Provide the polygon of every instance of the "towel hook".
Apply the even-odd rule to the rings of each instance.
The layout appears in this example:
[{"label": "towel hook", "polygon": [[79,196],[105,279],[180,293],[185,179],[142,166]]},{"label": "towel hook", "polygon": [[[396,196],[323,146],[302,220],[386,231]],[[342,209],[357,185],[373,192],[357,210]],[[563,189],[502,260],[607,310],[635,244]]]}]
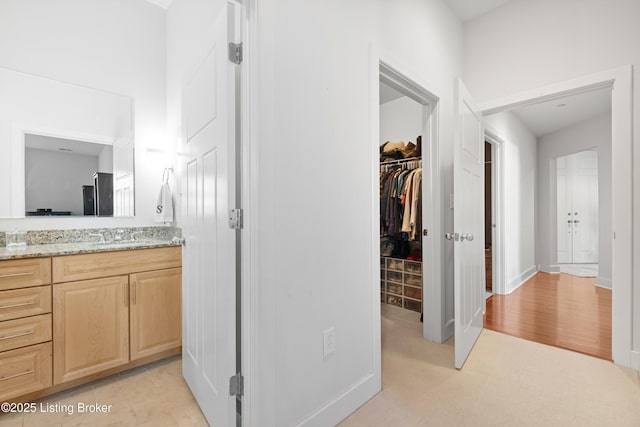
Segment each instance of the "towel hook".
[{"label": "towel hook", "polygon": [[163,172],[162,181],[163,183],[167,184],[169,180],[170,176],[170,175],[173,171],[173,168],[165,168]]}]

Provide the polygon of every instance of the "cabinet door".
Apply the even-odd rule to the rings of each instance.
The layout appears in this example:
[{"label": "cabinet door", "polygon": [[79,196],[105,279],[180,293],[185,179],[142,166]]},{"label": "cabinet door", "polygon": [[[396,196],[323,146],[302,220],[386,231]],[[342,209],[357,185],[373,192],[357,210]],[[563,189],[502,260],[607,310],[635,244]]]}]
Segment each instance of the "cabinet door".
[{"label": "cabinet door", "polygon": [[134,274],[130,275],[130,320],[131,360],[134,360],[181,346],[181,267],[163,270]]},{"label": "cabinet door", "polygon": [[57,284],[53,286],[54,309],[53,313],[54,325],[54,384],[58,384],[121,365],[127,363],[129,359],[128,275],[110,278],[90,280],[70,283]]}]

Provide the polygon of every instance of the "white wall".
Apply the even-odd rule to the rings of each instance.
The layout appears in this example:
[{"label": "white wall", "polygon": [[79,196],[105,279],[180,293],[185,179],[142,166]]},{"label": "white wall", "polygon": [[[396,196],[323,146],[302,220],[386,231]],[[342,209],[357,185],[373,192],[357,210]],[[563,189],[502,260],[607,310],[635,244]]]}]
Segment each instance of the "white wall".
[{"label": "white wall", "polygon": [[114,173],[113,172],[114,161],[113,156],[113,146],[105,146],[101,151],[98,157],[98,172]]},{"label": "white wall", "polygon": [[[374,250],[378,237],[373,235],[372,202],[372,127],[370,87],[378,87],[378,82],[369,82],[370,59],[368,53],[371,42],[432,84],[430,89],[440,96],[440,135],[446,200],[451,189],[453,82],[460,70],[461,24],[439,0],[286,2],[279,0],[259,0],[258,5],[258,68],[255,73],[259,115],[254,139],[256,152],[255,185],[258,200],[250,217],[257,222],[255,241],[255,277],[257,337],[253,347],[260,352],[252,392],[262,400],[254,409],[258,424],[266,426],[333,425],[379,391],[373,375],[376,326],[372,324],[373,310],[379,309],[371,291],[374,284]],[[322,331],[335,327],[337,352],[327,359],[322,359]],[[445,226],[451,226],[450,212],[447,208]]]},{"label": "white wall", "polygon": [[[536,1],[513,1],[465,25],[465,62],[464,77],[473,94],[481,101],[489,101],[514,93],[628,64],[634,65],[634,77],[636,82],[640,81],[640,50],[637,43],[640,38],[640,26],[637,21],[640,14],[640,2],[633,0],[540,0]],[[633,269],[633,347],[636,367],[640,367],[640,271]],[[634,185],[633,190],[633,265],[640,265],[640,186]],[[640,150],[634,150],[633,155],[634,182],[640,182]],[[633,84],[634,104],[640,106],[640,84]],[[634,108],[633,124],[635,129],[640,129],[640,108]],[[634,146],[640,146],[640,132],[634,132]]]},{"label": "white wall", "polygon": [[18,228],[29,229],[135,226],[152,224],[155,202],[164,165],[157,155],[147,153],[146,146],[164,148],[166,124],[165,61],[165,11],[144,0],[113,1],[107,0],[61,0],[53,2],[45,0],[3,0],[0,6],[0,67],[7,68],[105,91],[131,96],[134,100],[134,114],[136,149],[136,218],[97,218],[0,220],[0,230]]},{"label": "white wall", "polygon": [[64,153],[46,150],[26,149],[26,164],[25,177],[26,195],[25,199],[26,211],[34,211],[39,208],[49,208],[55,211],[71,211],[71,215],[83,215],[83,200],[82,185],[93,185],[93,174],[98,168],[98,156],[81,155],[73,153]]},{"label": "white wall", "polygon": [[539,217],[537,239],[537,259],[539,264],[546,266],[557,264],[557,235],[556,210],[557,202],[556,191],[557,185],[555,169],[555,158],[597,147],[598,151],[598,194],[599,228],[598,236],[599,268],[597,283],[604,287],[611,287],[611,245],[612,221],[611,202],[611,114],[609,113],[582,122],[541,137],[538,142],[538,206],[537,213]]},{"label": "white wall", "polygon": [[518,287],[532,274],[537,270],[535,254],[536,242],[536,200],[537,138],[512,112],[504,112],[485,117],[485,127],[504,141],[504,203],[505,207],[504,216],[505,292],[510,293]]},{"label": "white wall", "polygon": [[407,96],[402,97],[380,105],[380,143],[381,145],[388,141],[396,142],[399,141],[416,143],[416,137],[422,134],[422,117],[423,119],[422,105]]}]

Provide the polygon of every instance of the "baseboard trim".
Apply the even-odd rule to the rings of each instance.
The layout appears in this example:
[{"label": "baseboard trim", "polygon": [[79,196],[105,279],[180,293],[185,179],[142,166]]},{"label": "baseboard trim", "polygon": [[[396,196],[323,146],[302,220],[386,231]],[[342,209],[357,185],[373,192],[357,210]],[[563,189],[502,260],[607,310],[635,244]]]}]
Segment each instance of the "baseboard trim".
[{"label": "baseboard trim", "polygon": [[506,294],[510,294],[521,286],[525,282],[532,277],[538,272],[538,266],[534,265],[519,275],[514,279],[510,281],[506,290]]},{"label": "baseboard trim", "polygon": [[443,341],[440,343],[443,343],[453,336],[455,332],[455,319],[451,318],[444,326],[444,328]]},{"label": "baseboard trim", "polygon": [[312,414],[300,422],[295,425],[299,426],[312,427],[318,426],[337,425],[382,390],[376,383],[374,374],[369,374],[337,397],[321,407]]},{"label": "baseboard trim", "polygon": [[632,351],[631,354],[631,368],[640,371],[640,351]]},{"label": "baseboard trim", "polygon": [[611,290],[612,288],[612,282],[610,278],[605,278],[598,276],[595,281],[595,285],[599,287]]},{"label": "baseboard trim", "polygon": [[538,265],[538,271],[547,273],[552,274],[558,274],[560,273],[560,269],[559,265],[547,265],[542,264]]}]

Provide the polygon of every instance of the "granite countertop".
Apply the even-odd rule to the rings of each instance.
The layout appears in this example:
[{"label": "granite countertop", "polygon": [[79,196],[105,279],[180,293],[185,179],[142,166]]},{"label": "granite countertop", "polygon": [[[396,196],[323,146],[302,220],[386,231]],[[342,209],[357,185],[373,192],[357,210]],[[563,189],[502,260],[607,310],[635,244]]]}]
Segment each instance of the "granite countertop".
[{"label": "granite countertop", "polygon": [[142,239],[138,241],[112,242],[103,244],[92,242],[85,242],[42,244],[28,245],[25,249],[19,250],[9,250],[5,247],[0,247],[0,260],[18,259],[64,255],[106,252],[136,249],[144,249],[175,246],[180,246],[180,244],[169,239]]}]

